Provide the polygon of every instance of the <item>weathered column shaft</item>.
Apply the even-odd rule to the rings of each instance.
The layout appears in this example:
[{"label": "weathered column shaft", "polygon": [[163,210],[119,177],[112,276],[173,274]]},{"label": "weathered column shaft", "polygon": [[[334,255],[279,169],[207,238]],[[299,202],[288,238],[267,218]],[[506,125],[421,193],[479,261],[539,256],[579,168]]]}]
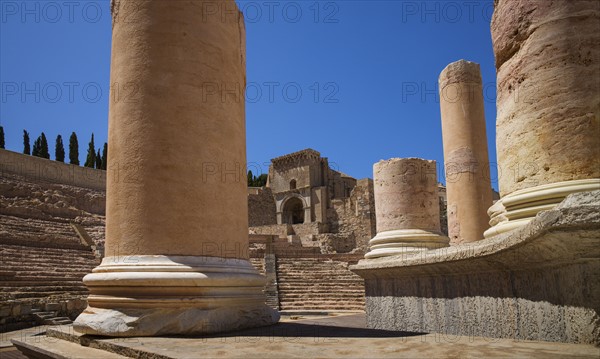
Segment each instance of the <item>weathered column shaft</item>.
[{"label": "weathered column shaft", "polygon": [[497,72],[497,106],[496,139],[501,200],[490,208],[491,224],[496,226],[486,232],[486,236],[498,234],[525,224],[540,211],[550,209],[571,193],[600,189],[600,96],[600,33],[597,28],[600,18],[600,3],[596,1],[572,1],[566,0],[544,1],[518,0],[511,1],[499,0],[496,4],[491,26]]},{"label": "weathered column shaft", "polygon": [[262,291],[265,279],[257,273],[248,261],[247,195],[245,169],[245,122],[243,90],[245,86],[245,34],[243,18],[233,0],[214,2],[192,1],[153,1],[122,0],[113,2],[113,36],[111,70],[112,96],[109,113],[109,143],[111,161],[107,176],[106,256],[99,267],[83,279],[90,290],[89,306],[74,324],[77,330],[92,334],[116,336],[137,336],[210,333],[274,323],[279,316],[265,305]]},{"label": "weathered column shaft", "polygon": [[443,247],[447,246],[448,239],[440,234],[440,220],[436,165],[435,161],[431,161],[414,158],[395,158],[374,164],[374,191],[377,235],[369,241],[370,250],[364,258],[372,258],[399,254]]},{"label": "weathered column shaft", "polygon": [[447,194],[448,235],[452,244],[482,240],[484,231],[489,228],[487,210],[492,204],[492,193],[490,177],[482,83],[479,66],[475,63],[462,60],[450,64],[443,70],[439,78],[440,100]]},{"label": "weathered column shaft", "polygon": [[111,165],[107,173],[107,208],[106,255],[135,255],[144,254],[225,256],[221,253],[226,251],[228,257],[247,258],[247,201],[245,167],[245,109],[242,89],[245,83],[244,19],[236,11],[221,21],[221,16],[206,14],[204,1],[194,4],[178,1],[139,2],[122,0],[114,18],[111,72],[113,88],[109,117],[109,147],[111,151]]}]

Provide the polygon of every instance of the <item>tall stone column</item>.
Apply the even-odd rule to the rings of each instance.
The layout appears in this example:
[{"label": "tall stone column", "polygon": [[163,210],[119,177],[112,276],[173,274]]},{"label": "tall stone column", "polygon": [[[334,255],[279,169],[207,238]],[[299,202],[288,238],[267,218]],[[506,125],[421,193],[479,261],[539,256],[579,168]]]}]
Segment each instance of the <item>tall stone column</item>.
[{"label": "tall stone column", "polygon": [[551,209],[570,193],[600,189],[600,96],[600,33],[598,29],[600,18],[600,3],[594,0],[584,1],[554,0],[550,1],[512,0],[499,0],[496,4],[491,26],[497,73],[497,112],[496,135],[501,199],[489,209],[492,227],[486,233],[487,238],[527,224],[539,211]]},{"label": "tall stone column", "polygon": [[462,60],[450,64],[443,70],[439,78],[440,100],[447,194],[448,235],[452,244],[476,241],[482,239],[484,231],[489,228],[487,210],[492,204],[492,192],[490,178],[482,84],[479,64]]},{"label": "tall stone column", "polygon": [[90,291],[89,306],[73,323],[76,330],[91,334],[114,336],[141,336],[210,333],[270,324],[278,321],[278,313],[266,306],[263,291],[265,279],[257,273],[248,261],[248,241],[244,96],[245,80],[245,32],[243,18],[233,0],[215,2],[118,0],[112,2],[113,30],[111,73],[111,100],[109,112],[109,134],[110,162],[107,176],[106,258],[84,280]]},{"label": "tall stone column", "polygon": [[448,238],[442,235],[440,231],[440,219],[436,167],[435,161],[426,160],[415,158],[395,158],[379,162],[373,165],[374,177],[374,191],[377,235],[369,241],[369,252],[364,255],[367,259],[393,255],[397,255],[444,247],[448,246]]}]

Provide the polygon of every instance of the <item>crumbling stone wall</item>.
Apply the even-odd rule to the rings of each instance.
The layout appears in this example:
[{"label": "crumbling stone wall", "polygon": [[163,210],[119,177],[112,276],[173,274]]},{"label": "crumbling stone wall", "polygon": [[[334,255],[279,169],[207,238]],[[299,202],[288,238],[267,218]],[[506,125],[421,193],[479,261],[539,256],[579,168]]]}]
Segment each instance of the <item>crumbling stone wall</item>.
[{"label": "crumbling stone wall", "polygon": [[272,225],[252,226],[249,227],[249,234],[266,235],[276,235],[285,237],[290,234],[293,234],[293,230],[290,224],[270,224]]},{"label": "crumbling stone wall", "polygon": [[253,188],[253,193],[248,193],[248,206],[249,226],[251,227],[277,224],[275,201],[271,189],[267,187],[261,188]]},{"label": "crumbling stone wall", "polygon": [[87,300],[83,297],[61,298],[51,298],[42,298],[23,300],[14,300],[4,301],[0,307],[0,333],[29,327],[41,324],[40,319],[35,316],[35,311],[47,312],[51,312],[55,313],[57,317],[67,317],[73,321],[87,306]]},{"label": "crumbling stone wall", "polygon": [[341,253],[348,251],[349,247],[353,245],[356,250],[364,252],[369,241],[375,234],[375,213],[373,191],[373,181],[367,178],[359,180],[348,198],[340,199],[335,199],[331,201],[331,207],[328,211],[328,221],[330,224],[330,231],[337,235],[321,236],[322,248],[332,248]]},{"label": "crumbling stone wall", "polygon": [[99,247],[103,247],[105,215],[105,171],[80,167],[0,149],[0,221],[0,243],[7,243],[56,247],[73,243],[81,243],[75,232],[68,223],[80,224]]}]

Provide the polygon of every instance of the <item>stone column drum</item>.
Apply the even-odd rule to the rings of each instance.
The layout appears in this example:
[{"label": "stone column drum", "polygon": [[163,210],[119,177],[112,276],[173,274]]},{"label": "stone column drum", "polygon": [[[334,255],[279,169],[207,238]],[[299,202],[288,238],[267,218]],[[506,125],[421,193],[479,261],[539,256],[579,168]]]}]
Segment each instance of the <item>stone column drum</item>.
[{"label": "stone column drum", "polygon": [[439,78],[440,101],[446,180],[447,200],[448,235],[452,244],[457,244],[482,240],[484,231],[489,228],[487,210],[492,204],[492,191],[491,187],[481,75],[479,64],[461,60],[450,64],[442,71]]},{"label": "stone column drum", "polygon": [[501,200],[492,206],[489,211],[493,227],[486,231],[486,237],[496,235],[526,224],[540,211],[551,209],[571,193],[600,189],[600,95],[600,32],[598,26],[600,19],[600,3],[596,1],[575,1],[565,0],[543,1],[519,0],[499,0],[496,4],[491,26],[497,73],[497,106],[496,139]]},{"label": "stone column drum", "polygon": [[113,1],[113,33],[111,71],[111,100],[109,112],[109,136],[110,162],[107,176],[106,258],[83,280],[90,290],[89,307],[75,320],[74,329],[89,334],[115,336],[143,336],[210,333],[271,324],[278,320],[278,313],[265,305],[263,290],[265,280],[248,261],[248,239],[244,96],[245,80],[245,32],[243,18],[233,0],[206,3],[199,1],[122,1]]},{"label": "stone column drum", "polygon": [[369,241],[369,252],[364,255],[368,259],[386,256],[397,255],[444,247],[448,245],[448,238],[442,235],[440,231],[440,219],[436,167],[435,161],[426,160],[415,158],[395,158],[374,164],[374,191],[377,235]]}]

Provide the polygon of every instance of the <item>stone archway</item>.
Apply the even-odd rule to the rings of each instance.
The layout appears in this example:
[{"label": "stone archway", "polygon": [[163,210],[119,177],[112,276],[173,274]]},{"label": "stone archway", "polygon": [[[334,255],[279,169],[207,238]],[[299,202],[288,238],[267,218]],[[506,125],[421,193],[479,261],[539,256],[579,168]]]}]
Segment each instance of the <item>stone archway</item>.
[{"label": "stone archway", "polygon": [[303,202],[300,198],[296,197],[290,197],[285,203],[283,209],[283,222],[290,224],[300,224],[304,223],[304,209]]}]

